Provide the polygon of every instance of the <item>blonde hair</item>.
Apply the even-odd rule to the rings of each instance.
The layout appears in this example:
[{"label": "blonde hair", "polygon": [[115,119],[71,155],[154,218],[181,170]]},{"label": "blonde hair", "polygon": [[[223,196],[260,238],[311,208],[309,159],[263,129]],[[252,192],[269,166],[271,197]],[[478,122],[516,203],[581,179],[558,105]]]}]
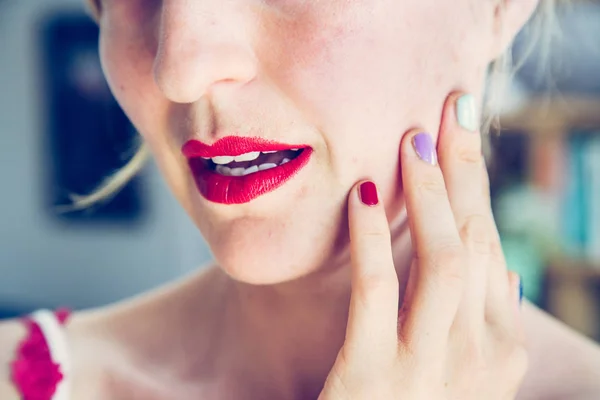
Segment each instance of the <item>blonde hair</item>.
[{"label": "blonde hair", "polygon": [[[570,0],[540,0],[538,7],[527,28],[530,34],[531,39],[522,59],[515,62],[510,50],[490,64],[488,76],[488,87],[484,104],[484,117],[482,125],[482,132],[488,132],[491,126],[498,124],[498,113],[494,111],[492,105],[505,95],[506,84],[524,62],[534,48],[540,47],[542,59],[547,59],[550,51],[550,44],[557,34],[556,23],[556,11],[558,3],[566,3]],[[142,141],[137,151],[127,164],[103,181],[96,190],[89,194],[84,195],[74,194],[70,196],[72,204],[58,207],[60,212],[67,212],[79,210],[110,200],[123,188],[143,169],[150,157],[150,153],[147,144]],[[544,61],[539,64],[545,65]]]},{"label": "blonde hair", "polygon": [[82,195],[71,193],[69,197],[72,203],[67,205],[57,206],[57,212],[62,213],[77,211],[108,201],[118,194],[145,166],[150,157],[150,152],[146,143],[142,141],[133,157],[122,167],[113,174],[109,176],[90,194]]},{"label": "blonde hair", "polygon": [[482,132],[488,133],[493,126],[499,132],[500,103],[506,98],[507,90],[515,75],[535,50],[537,50],[537,61],[538,75],[547,79],[546,83],[550,86],[551,75],[548,67],[552,45],[560,36],[560,30],[557,23],[557,10],[559,6],[570,3],[572,0],[540,0],[538,7],[532,18],[524,29],[527,34],[528,43],[521,52],[519,59],[515,60],[510,49],[490,64],[488,76],[488,84],[483,106],[483,115]]}]

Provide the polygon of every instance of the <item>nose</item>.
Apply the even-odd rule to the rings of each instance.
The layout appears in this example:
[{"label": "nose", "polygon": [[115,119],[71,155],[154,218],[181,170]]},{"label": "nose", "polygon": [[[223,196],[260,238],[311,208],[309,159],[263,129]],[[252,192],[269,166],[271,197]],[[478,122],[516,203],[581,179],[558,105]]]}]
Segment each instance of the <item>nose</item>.
[{"label": "nose", "polygon": [[257,71],[257,61],[248,39],[248,29],[244,25],[240,11],[227,10],[222,0],[204,1],[172,0],[163,4],[158,35],[158,46],[154,62],[154,80],[165,96],[171,101],[179,103],[191,103],[196,101],[219,85],[241,85],[254,79]]}]

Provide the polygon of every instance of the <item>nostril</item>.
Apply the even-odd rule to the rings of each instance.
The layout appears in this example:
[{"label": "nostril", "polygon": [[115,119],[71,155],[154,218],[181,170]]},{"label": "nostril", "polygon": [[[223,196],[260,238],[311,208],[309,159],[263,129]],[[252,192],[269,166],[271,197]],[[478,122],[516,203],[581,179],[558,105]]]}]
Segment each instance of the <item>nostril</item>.
[{"label": "nostril", "polygon": [[215,43],[208,47],[204,46],[200,49],[197,42],[190,41],[193,45],[187,47],[182,43],[173,44],[163,41],[159,46],[153,68],[154,81],[159,89],[168,100],[178,103],[193,103],[219,88],[229,88],[249,82],[255,78],[257,69],[255,57],[245,49],[236,44]]}]

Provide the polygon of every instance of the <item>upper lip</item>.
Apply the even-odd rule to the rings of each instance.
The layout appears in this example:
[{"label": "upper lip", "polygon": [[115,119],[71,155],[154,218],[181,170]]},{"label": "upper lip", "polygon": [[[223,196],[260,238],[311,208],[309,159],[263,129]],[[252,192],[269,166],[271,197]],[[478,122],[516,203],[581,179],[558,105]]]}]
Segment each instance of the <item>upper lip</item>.
[{"label": "upper lip", "polygon": [[184,156],[189,159],[198,157],[207,158],[222,156],[237,156],[252,152],[282,151],[286,150],[306,148],[306,145],[294,145],[276,142],[271,140],[255,137],[226,136],[220,139],[211,145],[209,145],[197,140],[190,140],[185,143],[182,149]]}]

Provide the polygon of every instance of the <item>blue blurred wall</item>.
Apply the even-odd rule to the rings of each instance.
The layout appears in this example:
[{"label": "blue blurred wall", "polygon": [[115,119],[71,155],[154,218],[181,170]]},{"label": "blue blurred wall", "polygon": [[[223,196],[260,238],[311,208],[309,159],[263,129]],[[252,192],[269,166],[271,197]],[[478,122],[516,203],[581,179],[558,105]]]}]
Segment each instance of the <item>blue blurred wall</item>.
[{"label": "blue blurred wall", "polygon": [[82,13],[83,0],[0,0],[0,309],[25,309],[63,305],[79,308],[106,304],[148,289],[187,273],[201,265],[211,257],[200,235],[163,184],[154,165],[150,165],[146,172],[144,189],[148,205],[148,214],[143,223],[136,225],[71,226],[58,224],[44,209],[43,192],[44,184],[42,171],[47,167],[39,157],[43,152],[40,141],[46,133],[42,98],[39,44],[36,27],[43,15],[58,10],[71,10]]}]

